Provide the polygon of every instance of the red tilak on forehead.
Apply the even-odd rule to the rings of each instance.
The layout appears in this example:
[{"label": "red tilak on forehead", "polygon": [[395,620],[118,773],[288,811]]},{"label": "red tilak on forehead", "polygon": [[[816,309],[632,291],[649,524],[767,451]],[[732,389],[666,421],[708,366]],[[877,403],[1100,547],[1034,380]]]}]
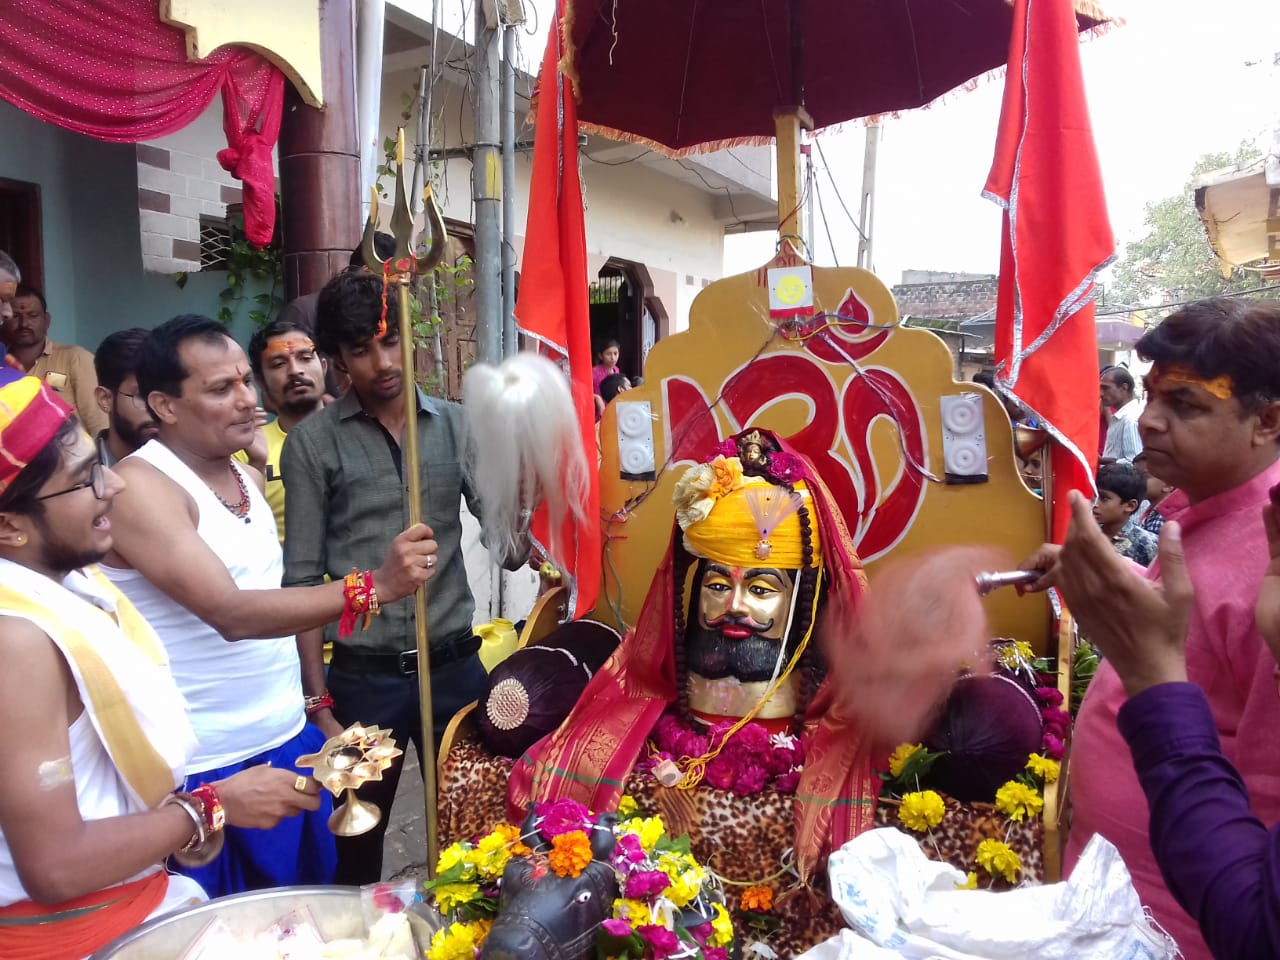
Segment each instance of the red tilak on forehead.
[{"label": "red tilak on forehead", "polygon": [[286,340],[275,340],[267,344],[263,352],[264,360],[279,354],[292,355],[299,351],[306,350],[314,351],[315,345],[309,338],[302,341]]}]

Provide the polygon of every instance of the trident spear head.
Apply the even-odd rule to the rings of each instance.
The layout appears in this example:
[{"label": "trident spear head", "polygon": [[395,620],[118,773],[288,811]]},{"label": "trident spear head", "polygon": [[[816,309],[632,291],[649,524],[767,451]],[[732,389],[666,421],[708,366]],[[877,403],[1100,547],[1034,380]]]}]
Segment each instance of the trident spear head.
[{"label": "trident spear head", "polygon": [[443,257],[447,234],[443,219],[434,201],[431,185],[427,181],[423,191],[423,206],[430,229],[431,242],[426,255],[421,257],[416,255],[413,248],[413,218],[404,171],[405,140],[403,126],[397,130],[396,160],[397,164],[393,211],[391,219],[391,233],[395,241],[395,250],[389,266],[376,252],[374,239],[379,223],[379,201],[377,187],[371,186],[371,205],[361,244],[362,258],[368,266],[380,273],[394,275],[406,282],[411,276],[424,274],[439,264]]}]

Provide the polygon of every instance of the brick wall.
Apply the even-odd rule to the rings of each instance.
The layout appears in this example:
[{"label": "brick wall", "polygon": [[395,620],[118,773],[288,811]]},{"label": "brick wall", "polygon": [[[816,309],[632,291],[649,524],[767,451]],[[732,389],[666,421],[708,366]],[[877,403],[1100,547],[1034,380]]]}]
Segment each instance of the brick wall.
[{"label": "brick wall", "polygon": [[941,319],[968,319],[994,307],[997,299],[998,278],[994,275],[969,276],[964,279],[935,279],[924,282],[905,283],[894,286],[891,291],[897,303],[900,315],[916,318]]},{"label": "brick wall", "polygon": [[142,259],[144,269],[151,272],[170,273],[200,270],[200,216],[204,215],[219,218],[225,217],[227,204],[241,202],[240,184],[219,166],[212,150],[205,155],[186,151],[166,142],[176,138],[171,137],[155,143],[137,144],[137,160]]}]

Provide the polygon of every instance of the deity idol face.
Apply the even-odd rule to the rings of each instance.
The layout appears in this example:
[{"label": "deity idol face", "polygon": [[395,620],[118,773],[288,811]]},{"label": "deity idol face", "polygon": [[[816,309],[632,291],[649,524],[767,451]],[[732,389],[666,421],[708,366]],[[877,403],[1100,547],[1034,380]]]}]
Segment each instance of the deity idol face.
[{"label": "deity idol face", "polygon": [[796,571],[764,567],[741,568],[708,561],[704,565],[696,598],[697,608],[695,627],[688,638],[686,663],[691,672],[708,679],[734,678],[743,683],[766,681],[772,677],[783,647],[796,579]]}]

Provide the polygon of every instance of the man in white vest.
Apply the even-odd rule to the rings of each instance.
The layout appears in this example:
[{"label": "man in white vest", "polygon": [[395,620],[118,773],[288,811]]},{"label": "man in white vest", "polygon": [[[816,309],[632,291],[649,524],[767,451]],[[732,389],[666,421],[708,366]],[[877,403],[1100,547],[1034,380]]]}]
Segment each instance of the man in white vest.
[{"label": "man in white vest", "polygon": [[[304,703],[295,633],[341,618],[346,624],[375,615],[381,604],[407,596],[434,572],[436,545],[428,528],[419,524],[395,538],[381,567],[316,587],[281,589],[282,557],[272,513],[262,493],[262,475],[230,458],[254,439],[257,397],[247,356],[219,322],[204,317],[179,316],[155,328],[144,345],[137,369],[139,387],[159,425],[159,434],[116,467],[129,486],[114,504],[115,545],[104,571],[152,625],[167,649],[175,679],[189,704],[199,749],[188,767],[190,778],[224,777],[258,764],[292,768],[297,757],[318,751],[326,738],[306,717],[320,705]],[[227,831],[226,850],[208,866],[186,871],[214,896],[273,886],[330,882],[335,856],[326,801],[315,814],[283,822],[271,831]]]},{"label": "man in white vest", "polygon": [[264,829],[299,811],[319,808],[314,786],[284,770],[261,767],[177,793],[196,743],[162,646],[136,610],[93,566],[112,546],[111,507],[125,484],[104,465],[70,407],[37,379],[0,364],[0,663],[0,725],[10,733],[0,788],[0,956],[10,960],[78,960],[149,917],[205,898],[200,886],[183,877],[169,877],[160,862],[168,855],[195,861],[216,854],[224,824]]}]

